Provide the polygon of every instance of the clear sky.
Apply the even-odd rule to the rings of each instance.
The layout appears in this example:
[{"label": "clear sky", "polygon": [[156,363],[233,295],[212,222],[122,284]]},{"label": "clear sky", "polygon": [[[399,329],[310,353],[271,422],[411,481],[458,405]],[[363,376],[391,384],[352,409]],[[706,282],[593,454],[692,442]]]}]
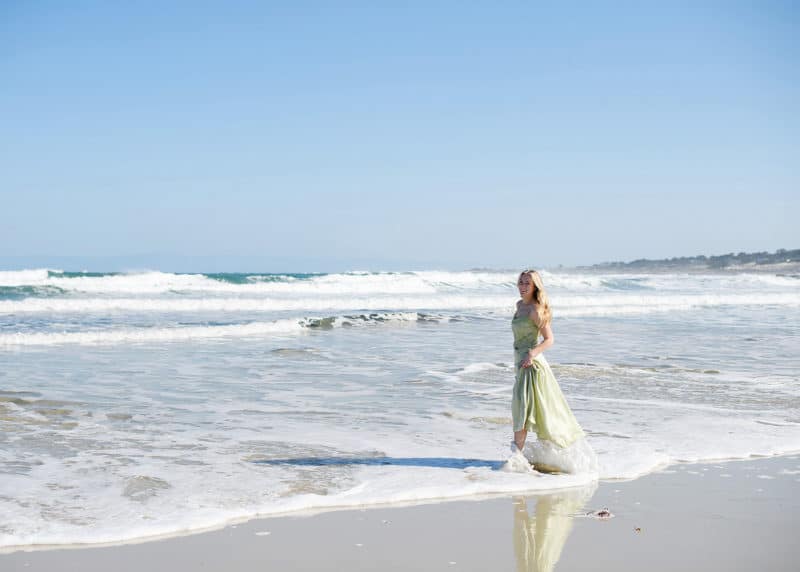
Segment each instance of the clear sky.
[{"label": "clear sky", "polygon": [[678,1],[382,2],[18,1],[0,2],[0,268],[27,268],[44,266],[100,270],[154,268],[179,271],[309,271],[542,266],[800,247],[800,87],[798,37],[800,10],[798,2]]}]

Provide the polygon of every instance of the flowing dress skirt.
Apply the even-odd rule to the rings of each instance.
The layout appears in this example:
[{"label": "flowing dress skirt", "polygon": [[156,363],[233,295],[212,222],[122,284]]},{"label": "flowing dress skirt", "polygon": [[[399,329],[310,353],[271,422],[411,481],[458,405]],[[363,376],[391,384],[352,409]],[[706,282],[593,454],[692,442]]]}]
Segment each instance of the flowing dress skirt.
[{"label": "flowing dress skirt", "polygon": [[519,365],[527,354],[527,350],[516,351],[516,379],[513,390],[512,407],[513,428],[515,432],[523,429],[536,434],[539,440],[548,441],[562,448],[568,447],[585,434],[584,433],[568,405],[548,363],[543,355],[536,356],[531,367],[525,369]]}]

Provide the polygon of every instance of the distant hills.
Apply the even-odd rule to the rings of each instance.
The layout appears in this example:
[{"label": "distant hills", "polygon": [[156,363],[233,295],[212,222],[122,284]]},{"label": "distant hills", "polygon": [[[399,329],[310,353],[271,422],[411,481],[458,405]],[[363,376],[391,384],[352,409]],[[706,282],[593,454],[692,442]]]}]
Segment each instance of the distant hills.
[{"label": "distant hills", "polygon": [[643,272],[648,271],[713,271],[800,272],[800,249],[789,250],[785,249],[779,249],[772,253],[768,252],[747,253],[743,252],[709,256],[704,255],[688,257],[677,257],[666,259],[640,259],[627,262],[606,262],[589,266],[579,267],[578,270],[619,271]]}]

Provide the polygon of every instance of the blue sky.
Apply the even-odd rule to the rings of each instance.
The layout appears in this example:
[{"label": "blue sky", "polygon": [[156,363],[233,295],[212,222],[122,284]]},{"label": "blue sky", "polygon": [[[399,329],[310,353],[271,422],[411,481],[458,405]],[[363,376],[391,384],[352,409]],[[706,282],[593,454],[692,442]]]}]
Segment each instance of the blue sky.
[{"label": "blue sky", "polygon": [[50,266],[104,270],[147,268],[182,271],[304,271],[543,266],[798,247],[800,115],[797,5],[789,2],[192,2],[10,2],[0,6],[0,268]]}]

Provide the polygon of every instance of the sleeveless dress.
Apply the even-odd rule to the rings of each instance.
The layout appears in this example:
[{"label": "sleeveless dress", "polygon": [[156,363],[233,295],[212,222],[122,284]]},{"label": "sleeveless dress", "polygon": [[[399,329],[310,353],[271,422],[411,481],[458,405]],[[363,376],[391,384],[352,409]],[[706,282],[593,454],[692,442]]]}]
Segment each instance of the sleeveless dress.
[{"label": "sleeveless dress", "polygon": [[538,344],[539,330],[536,324],[526,315],[512,318],[512,327],[514,338],[516,380],[513,388],[512,409],[513,427],[514,431],[526,430],[535,433],[540,441],[548,441],[562,448],[568,447],[585,435],[569,407],[551,369],[542,353],[536,356],[531,367],[523,368],[520,364],[527,356],[529,350]]}]

